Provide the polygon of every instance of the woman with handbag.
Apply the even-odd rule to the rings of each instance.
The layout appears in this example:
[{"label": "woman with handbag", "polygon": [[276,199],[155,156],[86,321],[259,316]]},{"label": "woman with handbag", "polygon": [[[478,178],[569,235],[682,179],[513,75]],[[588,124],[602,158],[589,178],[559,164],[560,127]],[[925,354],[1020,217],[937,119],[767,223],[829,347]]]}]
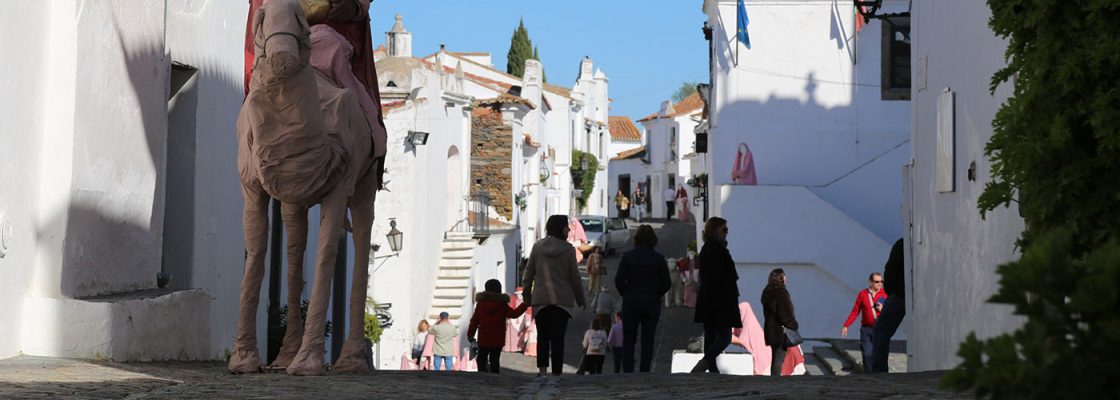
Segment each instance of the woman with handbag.
[{"label": "woman with handbag", "polygon": [[703,233],[704,244],[699,255],[699,261],[703,266],[700,270],[700,286],[698,290],[694,322],[703,323],[704,337],[704,360],[708,372],[718,374],[719,370],[715,360],[731,342],[731,329],[742,327],[738,303],[739,293],[737,283],[738,277],[734,262],[729,252],[726,239],[728,233],[727,220],[717,217],[712,217],[706,222]]},{"label": "woman with handbag", "polygon": [[787,353],[787,348],[799,345],[802,340],[797,331],[798,327],[790,295],[786,288],[786,275],[780,267],[770,272],[767,285],[762,293],[761,299],[764,315],[764,334],[765,344],[770,347],[772,351],[771,376],[780,376]]}]

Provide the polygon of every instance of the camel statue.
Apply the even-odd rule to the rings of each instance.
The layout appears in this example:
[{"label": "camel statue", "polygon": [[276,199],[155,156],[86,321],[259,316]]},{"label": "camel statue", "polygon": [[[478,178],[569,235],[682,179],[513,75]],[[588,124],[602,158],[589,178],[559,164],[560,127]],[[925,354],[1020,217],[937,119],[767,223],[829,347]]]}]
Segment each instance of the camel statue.
[{"label": "camel statue", "polygon": [[[353,220],[355,264],[349,306],[349,328],[340,359],[335,362],[334,371],[366,371],[365,355],[368,350],[363,333],[366,288],[375,195],[379,184],[380,159],[375,158],[375,150],[376,124],[370,122],[371,102],[347,88],[354,76],[342,76],[339,68],[322,67],[325,71],[307,67],[317,60],[346,59],[347,45],[335,43],[321,56],[312,54],[312,32],[299,5],[293,0],[272,0],[261,7],[252,20],[255,55],[249,92],[237,121],[238,163],[244,202],[243,222],[246,248],[245,270],[241,288],[238,331],[227,368],[232,373],[258,372],[264,367],[257,349],[256,322],[268,235],[268,199],[280,200],[282,218],[288,238],[288,324],[280,354],[273,364],[294,375],[320,375],[326,372],[324,357],[325,322],[339,238],[343,233],[348,209]],[[306,320],[301,325],[300,297],[303,291],[303,254],[306,249],[308,208],[315,204],[322,205],[315,272]],[[324,33],[325,43],[344,39]]]}]

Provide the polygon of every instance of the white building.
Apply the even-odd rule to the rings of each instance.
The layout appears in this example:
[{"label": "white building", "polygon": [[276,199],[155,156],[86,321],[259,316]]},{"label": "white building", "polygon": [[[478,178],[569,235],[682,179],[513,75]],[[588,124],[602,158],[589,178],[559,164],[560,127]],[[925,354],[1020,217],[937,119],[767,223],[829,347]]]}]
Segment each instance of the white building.
[{"label": "white building", "polygon": [[[611,158],[607,161],[609,174],[607,193],[608,193],[609,217],[619,217],[618,210],[614,203],[614,197],[620,189],[628,199],[632,199],[634,189],[639,182],[644,182],[648,173],[646,169],[647,162],[645,156],[644,135],[629,117],[623,116],[609,116],[610,143],[608,153]],[[631,217],[634,216],[628,212],[624,216]]]},{"label": "white building", "polygon": [[[706,0],[703,4],[711,49],[708,133],[709,213],[729,220],[729,246],[738,265],[742,298],[758,306],[759,295],[771,268],[785,268],[802,333],[808,337],[837,337],[858,291],[867,286],[869,273],[882,270],[892,242],[903,234],[900,213],[902,187],[901,166],[907,162],[910,125],[908,75],[908,42],[902,31],[883,31],[891,26],[875,20],[856,33],[853,4],[828,0],[760,0],[747,2],[749,49],[737,40],[737,8],[734,0]],[[757,172],[758,185],[734,184],[731,173],[738,154],[749,147]],[[905,11],[907,2],[887,0],[886,11]]]},{"label": "white building", "polygon": [[[1019,328],[1023,320],[1013,315],[1012,306],[991,304],[986,301],[999,289],[997,266],[1019,258],[1014,244],[1024,226],[1015,205],[990,211],[982,220],[976,203],[991,175],[991,165],[983,151],[992,134],[991,122],[998,108],[1012,94],[1010,85],[1004,84],[992,95],[988,89],[991,76],[1005,64],[1003,56],[1007,44],[987,28],[991,10],[982,2],[952,0],[940,2],[914,2],[911,25],[913,75],[912,126],[912,164],[906,176],[909,180],[903,203],[910,220],[907,235],[907,310],[909,366],[910,371],[950,369],[960,361],[956,354],[960,343],[971,331],[984,339]],[[950,123],[940,125],[941,118]]]},{"label": "white building", "polygon": [[[0,85],[6,95],[0,101],[0,223],[7,232],[0,247],[0,299],[8,310],[0,323],[0,358],[25,355],[126,360],[173,359],[222,359],[233,341],[243,263],[240,185],[235,165],[234,125],[243,97],[245,2],[90,2],[60,1],[11,3],[0,16],[0,43],[9,56],[0,68],[6,79]],[[168,289],[156,290],[159,272],[172,274]],[[266,328],[262,306],[258,328],[262,339]]]},{"label": "white building", "polygon": [[[489,279],[500,279],[508,287],[516,270],[518,235],[513,226],[490,218],[493,214],[479,211],[488,206],[472,192],[472,105],[475,97],[466,93],[495,97],[504,92],[502,88],[469,78],[460,65],[451,69],[440,56],[430,61],[411,57],[411,36],[399,18],[387,36],[387,54],[376,61],[388,136],[387,174],[388,190],[380,193],[377,202],[374,243],[380,250],[371,264],[370,297],[379,303],[391,305],[394,323],[383,335],[378,347],[377,368],[396,369],[402,356],[407,357],[418,320],[426,319],[433,324],[441,311],[450,312],[453,323],[466,322],[473,310],[472,296]],[[404,245],[399,254],[391,253],[385,235],[391,228],[390,221],[395,221],[398,229],[404,232]],[[507,169],[520,165],[521,157],[505,159]],[[417,144],[410,141],[414,136],[427,134],[426,143]],[[527,110],[527,106],[516,115],[519,125]],[[460,323],[461,335],[465,336],[467,325]]]},{"label": "white building", "polygon": [[690,200],[694,195],[694,189],[685,184],[692,175],[692,165],[685,157],[694,153],[695,129],[699,122],[704,104],[698,92],[694,93],[675,105],[670,99],[663,102],[659,111],[639,120],[644,127],[649,166],[645,189],[651,201],[650,215],[656,218],[664,218],[666,211],[666,203],[663,197],[664,190],[669,187],[675,191],[682,186],[686,187]]}]

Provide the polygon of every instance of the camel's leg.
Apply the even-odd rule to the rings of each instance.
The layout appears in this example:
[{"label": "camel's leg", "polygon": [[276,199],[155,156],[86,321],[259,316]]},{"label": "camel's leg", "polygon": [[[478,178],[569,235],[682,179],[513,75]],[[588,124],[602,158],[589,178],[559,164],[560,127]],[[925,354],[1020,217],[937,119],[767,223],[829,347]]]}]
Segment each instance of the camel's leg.
[{"label": "camel's leg", "polygon": [[349,327],[339,360],[335,362],[333,370],[339,372],[368,372],[365,355],[370,351],[364,335],[364,320],[368,287],[369,263],[372,226],[374,215],[374,203],[376,195],[376,173],[371,169],[355,188],[355,194],[350,203],[350,210],[353,220],[354,263],[349,302]]},{"label": "camel's leg", "polygon": [[307,244],[308,223],[307,218],[307,207],[284,203],[282,207],[282,216],[287,236],[287,258],[288,262],[287,279],[287,324],[282,346],[276,358],[270,366],[279,368],[286,368],[298,352],[304,329],[301,305],[302,294],[304,287],[304,255]]},{"label": "camel's leg", "polygon": [[304,333],[299,351],[291,364],[287,367],[287,373],[295,375],[321,375],[325,373],[324,354],[324,341],[326,314],[330,297],[339,237],[343,232],[343,222],[346,212],[347,197],[334,190],[326,196],[321,204],[321,215],[316,262],[316,275],[312,288],[310,302],[305,324]]},{"label": "camel's leg", "polygon": [[243,279],[240,294],[238,329],[233,350],[227,365],[228,370],[233,373],[245,373],[258,372],[262,365],[257,346],[256,327],[256,320],[261,288],[264,272],[264,258],[268,242],[268,207],[269,197],[259,188],[252,188],[243,183],[242,188],[244,204],[243,223],[246,255]]}]

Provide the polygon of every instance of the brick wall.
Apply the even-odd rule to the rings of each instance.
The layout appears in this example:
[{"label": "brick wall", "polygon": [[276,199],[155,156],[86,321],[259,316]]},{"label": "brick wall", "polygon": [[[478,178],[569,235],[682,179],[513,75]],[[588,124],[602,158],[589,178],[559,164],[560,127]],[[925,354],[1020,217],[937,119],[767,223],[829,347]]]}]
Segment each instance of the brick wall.
[{"label": "brick wall", "polygon": [[471,189],[472,194],[482,191],[489,194],[493,206],[500,215],[512,220],[515,205],[512,199],[513,192],[511,166],[513,144],[512,139],[512,128],[503,123],[500,111],[490,107],[476,105],[472,111]]}]

